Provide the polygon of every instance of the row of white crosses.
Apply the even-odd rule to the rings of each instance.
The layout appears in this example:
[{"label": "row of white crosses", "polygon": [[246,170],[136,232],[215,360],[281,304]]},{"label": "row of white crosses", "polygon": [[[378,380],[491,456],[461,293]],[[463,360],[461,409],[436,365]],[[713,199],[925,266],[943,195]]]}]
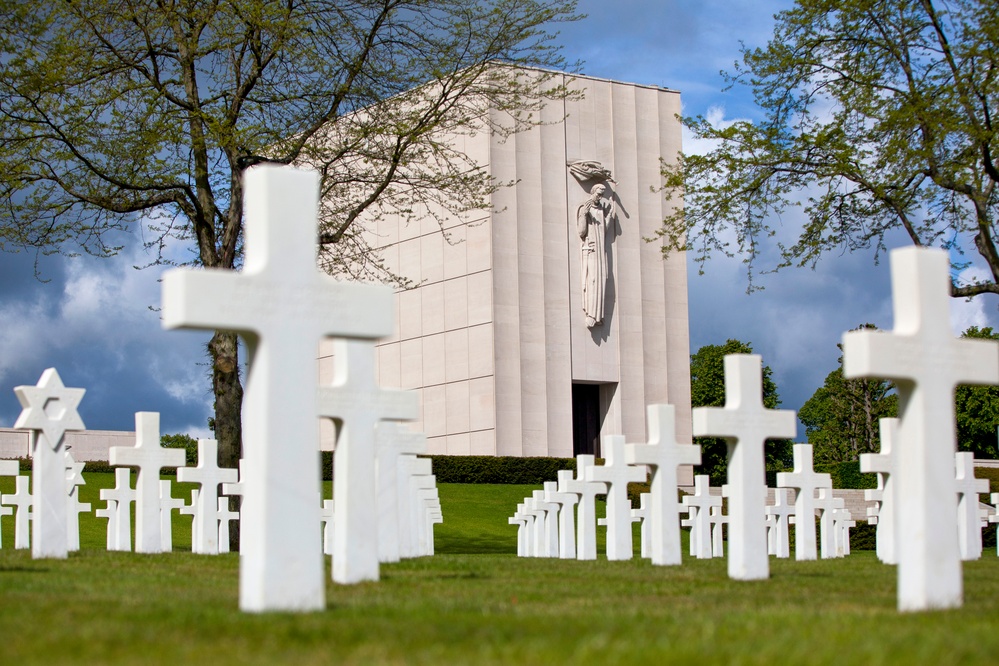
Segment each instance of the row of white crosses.
[{"label": "row of white crosses", "polygon": [[[876,541],[877,555],[880,560],[888,564],[897,564],[895,507],[899,500],[894,480],[896,463],[891,442],[897,437],[898,419],[887,419],[880,420],[881,444],[881,453],[862,454],[860,458],[861,471],[878,474],[878,488],[865,491],[865,498],[875,504],[868,510],[869,522],[877,526]],[[974,455],[970,452],[956,452],[955,457],[955,491],[958,499],[957,514],[958,546],[962,561],[978,560],[982,553],[982,538],[981,531],[988,523],[999,521],[983,514],[979,501],[979,495],[989,492],[988,480],[974,478]],[[997,504],[999,494],[993,494],[991,498],[993,504]]]},{"label": "row of white crosses", "polygon": [[[340,420],[335,470],[333,580],[344,583],[378,579],[379,539],[370,532],[375,520],[375,424],[386,419],[411,419],[416,415],[412,396],[394,396],[373,386],[373,365],[361,356],[370,354],[373,341],[392,332],[392,291],[389,287],[338,282],[316,270],[317,174],[262,165],[246,171],[245,259],[243,272],[171,270],[163,278],[163,318],[165,327],[236,331],[244,338],[250,362],[244,396],[244,491],[239,606],[246,611],[318,610],[325,606],[321,546],[317,542],[320,506],[318,458],[315,454],[319,416]],[[16,427],[36,428],[45,439],[35,460],[36,495],[35,532],[45,536],[32,540],[38,556],[65,556],[65,538],[48,535],[65,532],[66,506],[38,511],[38,501],[49,502],[53,482],[64,488],[65,482],[46,473],[61,448],[64,429],[83,429],[74,409],[84,391],[63,388],[60,382],[40,400],[32,400]],[[334,387],[317,387],[314,349],[324,337],[340,338]],[[434,483],[426,487],[426,474],[414,490],[427,510],[425,525],[415,530],[416,550],[433,550],[427,528],[441,519]],[[199,515],[211,516],[216,497],[206,477],[197,498]],[[212,519],[200,521],[196,543],[210,544]],[[46,417],[53,402],[76,419]],[[28,400],[40,387],[21,387]]]},{"label": "row of white crosses", "polygon": [[[170,480],[160,480],[160,471],[166,467],[178,467],[178,480],[201,484],[194,498],[207,498],[194,509],[193,552],[218,553],[223,526],[219,525],[219,511],[227,537],[229,525],[224,521],[233,519],[218,497],[218,483],[236,482],[235,471],[217,468],[215,440],[200,440],[199,445],[199,467],[184,468],[184,451],[160,447],[158,413],[142,412],[136,414],[136,444],[129,447],[112,447],[109,452],[109,462],[116,467],[116,487],[99,491],[106,507],[96,510],[96,516],[108,519],[107,546],[109,550],[131,550],[131,502],[136,504],[135,551],[146,553],[166,552],[172,548],[170,510],[184,505],[170,497]],[[65,388],[55,369],[48,369],[35,387],[17,387],[15,391],[25,408],[15,425],[32,431],[33,476],[36,492],[29,494],[27,477],[18,476],[16,461],[3,461],[0,474],[17,477],[16,494],[0,497],[1,507],[11,503],[17,510],[15,521],[15,547],[26,548],[29,541],[34,543],[33,557],[65,557],[68,552],[79,549],[79,513],[91,511],[90,505],[79,502],[78,487],[84,484],[82,462],[75,462],[62,443],[62,432],[83,428],[76,409],[85,391]],[[37,515],[45,516],[45,507],[63,507],[62,516],[51,513],[50,522],[32,520],[36,538],[28,539],[27,522]],[[61,451],[63,466],[51,464],[49,452],[57,454]],[[129,468],[137,468],[136,489],[131,489]],[[55,440],[56,448],[41,445]],[[54,528],[61,521],[64,529]],[[28,513],[29,501],[33,512]]]},{"label": "row of white crosses", "polygon": [[[676,494],[678,466],[688,464],[700,464],[700,447],[680,444],[676,441],[675,408],[671,405],[651,405],[647,411],[649,443],[627,444],[622,436],[609,436],[604,438],[605,464],[597,466],[592,455],[577,455],[576,475],[568,470],[559,471],[557,482],[548,482],[517,508],[509,523],[518,525],[518,555],[554,558],[592,560],[597,557],[595,499],[599,494],[607,497],[605,525],[607,529],[606,552],[608,560],[627,560],[633,557],[632,521],[641,520],[641,553],[658,565],[680,564],[681,558],[679,523],[679,505]],[[645,482],[651,470],[651,493],[643,494],[640,507],[633,509],[627,494],[627,485],[632,482]]]},{"label": "row of white crosses", "polygon": [[[242,272],[173,269],[163,276],[163,319],[165,327],[236,331],[246,343],[249,360],[243,403],[244,460],[246,467],[240,557],[240,608],[246,611],[303,611],[324,609],[323,548],[319,542],[322,507],[316,446],[319,416],[340,421],[335,453],[331,576],[335,582],[348,583],[379,579],[379,536],[373,527],[379,511],[376,499],[376,426],[380,421],[412,419],[416,414],[411,399],[376,387],[369,355],[372,342],[393,332],[392,289],[385,286],[338,282],[318,270],[316,241],[319,180],[316,173],[261,164],[245,172],[245,260]],[[323,338],[337,338],[334,386],[318,387],[315,366],[316,349]],[[416,488],[422,502],[433,504],[433,488]]]},{"label": "row of white crosses", "polygon": [[[831,476],[827,473],[816,473],[813,468],[813,450],[810,444],[794,444],[793,449],[794,468],[792,472],[777,473],[777,489],[795,488],[796,492],[794,511],[794,521],[797,527],[795,537],[795,558],[800,561],[815,560],[818,555],[814,522],[816,512],[820,513],[821,555],[824,559],[844,556],[849,550],[849,545],[842,543],[843,534],[848,534],[850,515],[844,508],[845,500],[833,496]],[[779,498],[780,503],[786,502],[786,494]]]},{"label": "row of white crosses", "polygon": [[[893,462],[893,496],[895,555],[898,562],[898,608],[904,612],[955,607],[962,605],[963,589],[958,521],[958,495],[955,468],[956,440],[954,393],[957,384],[999,384],[999,346],[993,340],[955,339],[949,328],[950,262],[946,251],[916,247],[894,250],[891,254],[894,324],[893,331],[852,331],[843,335],[843,369],[845,378],[886,378],[895,382],[899,397],[899,420],[890,445]],[[879,518],[879,533],[884,522]]]}]

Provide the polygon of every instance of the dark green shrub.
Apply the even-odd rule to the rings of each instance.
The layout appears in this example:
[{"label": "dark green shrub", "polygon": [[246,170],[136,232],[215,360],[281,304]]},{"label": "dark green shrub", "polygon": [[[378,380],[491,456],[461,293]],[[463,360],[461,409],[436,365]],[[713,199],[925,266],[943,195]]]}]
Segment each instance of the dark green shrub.
[{"label": "dark green shrub", "polygon": [[161,446],[165,448],[177,448],[185,450],[185,461],[186,466],[197,466],[198,447],[197,440],[185,434],[176,434],[172,435],[161,435]]},{"label": "dark green shrub", "polygon": [[575,458],[470,456],[435,455],[430,457],[432,461],[432,467],[438,483],[514,484],[541,484],[547,481],[556,481],[558,470],[575,470]]},{"label": "dark green shrub", "polygon": [[836,463],[818,464],[814,466],[815,471],[821,473],[829,473],[831,477],[833,488],[840,489],[865,489],[877,487],[877,474],[864,474],[860,472],[859,460],[846,462]]},{"label": "dark green shrub", "polygon": [[[976,467],[974,471],[976,477],[988,479],[990,486],[990,492],[999,492],[999,468]],[[981,501],[991,504],[990,498],[983,496]]]}]

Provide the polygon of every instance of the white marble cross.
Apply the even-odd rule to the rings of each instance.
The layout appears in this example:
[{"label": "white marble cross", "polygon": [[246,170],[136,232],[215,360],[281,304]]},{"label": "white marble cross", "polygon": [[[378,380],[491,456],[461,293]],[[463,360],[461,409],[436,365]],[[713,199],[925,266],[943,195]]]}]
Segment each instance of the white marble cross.
[{"label": "white marble cross", "polygon": [[625,437],[616,435],[604,436],[603,443],[604,465],[588,467],[586,471],[588,481],[606,483],[608,487],[606,508],[607,522],[606,552],[608,560],[627,560],[633,558],[633,544],[630,501],[628,497],[627,484],[633,482],[644,482],[649,474],[644,466],[638,467],[627,464],[625,453]]},{"label": "white marble cross", "polygon": [[198,465],[194,467],[180,467],[177,471],[177,481],[199,484],[197,498],[192,500],[196,506],[195,520],[192,529],[192,552],[213,555],[219,553],[218,530],[218,510],[219,484],[237,482],[237,469],[219,467],[217,461],[217,439],[198,439]]},{"label": "white marble cross", "polygon": [[864,453],[859,456],[861,473],[878,473],[878,485],[881,492],[877,514],[876,551],[879,560],[887,564],[897,564],[895,544],[897,527],[895,517],[895,507],[898,501],[894,477],[896,465],[892,443],[897,436],[898,418],[883,418],[879,420],[880,428],[880,454]]},{"label": "white marble cross", "polygon": [[[7,476],[17,478],[19,475],[19,463],[15,460],[0,460],[0,476]],[[8,506],[4,499],[7,496],[0,496],[0,524],[3,516],[14,515],[14,507]],[[2,535],[0,535],[0,548],[2,548]]]},{"label": "white marble cross", "polygon": [[[817,559],[816,533],[814,528],[816,491],[821,488],[832,489],[831,476],[827,473],[816,473],[813,469],[813,447],[809,444],[793,444],[794,472],[780,472],[775,476],[778,488],[797,488],[795,503],[796,530],[795,537],[795,559],[799,561],[813,560]],[[812,528],[808,529],[809,524]]]},{"label": "white marble cross", "polygon": [[647,465],[652,469],[650,506],[651,538],[651,557],[653,565],[678,565],[682,562],[679,523],[680,504],[677,495],[677,468],[681,465],[699,465],[701,461],[701,450],[699,446],[679,443],[676,439],[675,406],[667,404],[657,404],[647,406],[647,421],[649,440],[648,444],[627,444],[625,451],[627,463],[639,465]]},{"label": "white marble cross", "polygon": [[982,551],[982,539],[979,515],[979,493],[989,493],[989,479],[979,479],[974,476],[974,453],[965,451],[955,453],[956,475],[956,489],[959,496],[958,509],[958,533],[961,557],[965,561],[981,559]]},{"label": "white marble cross", "polygon": [[423,500],[428,500],[437,493],[436,482],[436,476],[429,475],[414,476],[411,480],[412,499],[411,504],[411,519],[414,525],[416,541],[414,545],[414,551],[418,557],[428,555],[432,549],[432,528],[428,534],[427,503]]},{"label": "white marble cross", "polygon": [[230,522],[239,520],[240,516],[240,512],[230,510],[229,505],[229,501],[227,497],[221,496],[217,498],[218,536],[218,553],[226,553],[230,552],[230,543],[229,534]]},{"label": "white marble cross", "polygon": [[246,468],[245,459],[240,459],[238,465],[238,481],[233,483],[222,483],[221,494],[231,497],[243,497],[245,490]]},{"label": "white marble cross", "polygon": [[80,551],[80,539],[79,518],[80,514],[91,512],[91,504],[81,502],[78,488],[86,483],[83,474],[85,462],[76,463],[67,448],[65,452],[67,491],[67,547],[70,552]]},{"label": "white marble cross", "polygon": [[834,526],[834,556],[838,558],[844,557],[850,554],[850,529],[856,526],[856,522],[852,518],[850,512],[844,508],[838,508],[833,510],[832,515]]},{"label": "white marble cross", "polygon": [[30,549],[30,531],[31,511],[33,507],[33,500],[29,486],[30,480],[28,476],[20,475],[15,478],[15,492],[11,494],[4,494],[0,500],[3,504],[13,506],[15,510],[14,516],[15,522],[15,549]]},{"label": "white marble cross", "polygon": [[[631,513],[632,522],[640,522],[640,556],[643,558],[652,558],[653,535],[651,518],[652,514],[651,503],[651,493],[640,493],[640,504],[638,508],[632,508]],[[677,527],[679,522],[677,519]]]},{"label": "white marble cross", "polygon": [[512,525],[517,525],[518,529],[517,542],[517,553],[518,557],[523,557],[527,556],[527,536],[526,536],[529,519],[523,514],[524,504],[522,503],[517,505],[517,509],[514,515],[508,518],[508,523]]},{"label": "white marble cross", "polygon": [[957,607],[963,602],[963,586],[957,530],[957,496],[952,462],[956,447],[954,392],[958,384],[999,384],[999,342],[979,339],[955,339],[950,329],[950,263],[947,251],[914,247],[893,250],[890,255],[895,327],[892,332],[864,330],[846,332],[843,337],[843,374],[846,379],[863,377],[893,379],[898,390],[900,419],[896,498],[899,610],[910,611]]},{"label": "white marble cross", "polygon": [[[994,507],[999,508],[999,493],[990,493],[990,499]],[[988,518],[988,523],[999,523],[999,510],[995,513],[991,514]],[[999,555],[999,538],[997,538],[997,555]]]},{"label": "white marble cross", "polygon": [[769,559],[767,553],[765,514],[767,487],[766,489],[764,448],[767,438],[793,438],[796,433],[796,419],[794,410],[771,410],[764,407],[762,399],[762,362],[760,356],[736,354],[724,357],[726,400],[725,407],[697,407],[692,412],[694,436],[726,438],[729,452],[728,483],[731,489],[729,500],[729,542],[728,573],[731,578],[742,580],[766,579],[769,575]]},{"label": "white marble cross", "polygon": [[400,554],[400,558],[412,558],[420,556],[418,545],[420,537],[418,523],[419,517],[415,512],[417,481],[420,477],[428,477],[432,475],[432,461],[427,458],[420,458],[411,454],[402,454],[397,461],[399,476]]},{"label": "white marble cross", "polygon": [[722,513],[722,506],[715,506],[711,508],[709,519],[711,526],[712,557],[724,557],[724,539],[723,526],[729,523],[729,517]]},{"label": "white marble cross", "polygon": [[168,479],[162,479],[160,482],[160,521],[161,543],[161,552],[171,552],[173,548],[172,539],[172,513],[174,509],[181,510],[186,506],[185,501],[181,498],[176,498],[172,496],[172,481]]},{"label": "white marble cross", "polygon": [[693,495],[684,496],[682,500],[683,505],[689,508],[691,525],[690,544],[691,555],[699,559],[710,559],[712,555],[712,550],[710,520],[711,508],[722,505],[722,497],[710,495],[710,479],[708,475],[698,475],[693,478],[695,491]]},{"label": "white marble cross", "polygon": [[43,372],[37,386],[16,386],[14,391],[23,409],[13,427],[32,431],[32,486],[33,508],[31,547],[33,558],[56,558],[65,559],[68,555],[67,496],[64,455],[64,435],[66,431],[83,430],[85,426],[77,411],[86,390],[65,387],[55,368],[49,368]]},{"label": "white marble cross", "polygon": [[[832,487],[828,488],[820,488],[816,491],[818,495],[814,503],[815,509],[820,512],[820,554],[823,559],[836,558],[836,541],[835,514],[836,510],[844,508],[845,502],[843,498],[834,497]],[[797,525],[797,529],[801,529],[800,521]]]},{"label": "white marble cross", "polygon": [[117,504],[114,500],[106,499],[105,507],[96,509],[95,514],[96,518],[103,518],[108,520],[106,531],[106,550],[111,551],[121,550],[118,545],[117,514]]},{"label": "white marble cross", "polygon": [[557,472],[556,492],[550,494],[549,499],[560,502],[561,506],[558,519],[559,523],[559,559],[576,559],[576,533],[574,513],[576,505],[579,500],[579,495],[567,490],[569,484],[573,479],[573,472],[569,470],[561,470]]},{"label": "white marble cross", "polygon": [[[773,554],[778,558],[789,558],[790,554],[789,539],[789,517],[797,513],[797,507],[789,503],[787,488],[776,488],[775,493],[775,504],[766,508],[767,514],[774,517],[775,523],[772,529],[773,539]],[[813,514],[812,523],[814,528],[814,511]]]},{"label": "white marble cross", "polygon": [[537,557],[557,558],[559,537],[557,516],[561,504],[549,501],[545,497],[546,493],[544,489],[533,491],[534,509],[539,513],[535,523],[536,527],[536,533],[540,538],[540,543],[536,542],[538,549],[536,553]]},{"label": "white marble cross", "polygon": [[434,525],[443,522],[438,490],[436,486],[432,488],[421,489],[418,494],[422,510],[421,551],[422,556],[431,556],[435,553],[434,542]]},{"label": "white marble cross", "polygon": [[376,367],[376,349],[373,341],[338,339],[334,341],[334,375],[332,385],[319,387],[318,415],[338,420],[333,486],[335,511],[332,580],[343,585],[379,580],[379,557],[378,530],[370,529],[379,522],[376,483],[376,427],[380,421],[415,420],[419,414],[419,404],[416,392],[394,389],[383,389],[378,385]]},{"label": "white marble cross", "polygon": [[[19,462],[15,460],[0,460],[0,477],[5,476],[17,478],[19,475]],[[14,515],[14,508],[7,505],[3,498],[7,496],[0,495],[0,517],[10,515]],[[0,547],[2,547],[2,537],[0,537]]]},{"label": "white marble cross", "polygon": [[425,453],[427,448],[425,433],[405,430],[397,422],[383,421],[377,424],[375,436],[376,466],[376,491],[378,534],[378,557],[380,562],[398,562],[401,558],[400,542],[401,538],[399,499],[401,490],[398,463],[401,456]]},{"label": "white marble cross", "polygon": [[163,275],[163,321],[166,328],[222,329],[238,332],[246,342],[249,364],[243,402],[243,458],[248,461],[246,491],[241,507],[240,608],[245,611],[307,611],[325,608],[323,560],[316,529],[321,501],[319,463],[315,450],[318,439],[316,358],[319,341],[326,336],[377,338],[392,333],[392,289],[382,286],[337,282],[317,269],[316,219],[319,194],[318,174],[262,164],[244,172],[245,212],[245,258],[243,272],[175,269]]},{"label": "white marble cross", "polygon": [[767,506],[768,512],[766,516],[767,539],[768,555],[777,555],[776,544],[777,517],[768,511],[773,507]]},{"label": "white marble cross", "polygon": [[321,516],[323,543],[323,554],[333,556],[333,546],[334,532],[333,527],[335,518],[334,503],[332,499],[324,499],[322,507]]},{"label": "white marble cross", "polygon": [[[556,538],[551,555],[563,559],[570,559],[562,554],[562,544],[566,539],[566,535],[563,529],[564,522],[562,518],[563,513],[571,512],[578,501],[578,496],[573,493],[559,493],[557,481],[548,481],[543,483],[545,501],[558,507],[547,517],[552,522],[548,529],[554,530]],[[573,551],[572,560],[575,556],[573,544]]]},{"label": "white marble cross", "polygon": [[576,548],[578,560],[595,560],[597,556],[596,539],[596,522],[595,499],[597,495],[605,495],[607,491],[607,484],[600,482],[589,481],[587,469],[595,465],[595,456],[588,454],[578,454],[576,458],[576,478],[565,484],[564,491],[573,492],[579,496],[577,521],[577,539]]},{"label": "white marble cross", "polygon": [[[126,468],[119,468],[115,470],[116,486],[112,489],[100,489],[100,498],[108,502],[112,501],[116,504],[114,523],[114,547],[109,549],[121,551],[132,551],[131,504],[136,498],[136,492],[131,486],[131,471]],[[106,509],[111,510],[109,505]]]},{"label": "white marble cross", "polygon": [[690,557],[696,557],[696,545],[693,536],[693,531],[695,527],[697,511],[697,507],[687,507],[687,517],[680,520],[680,527],[683,528],[685,527],[690,528],[691,532],[690,537],[688,540],[689,552]]},{"label": "white marble cross", "polygon": [[191,500],[189,504],[184,504],[179,509],[179,515],[188,515],[192,517],[191,534],[191,548],[193,553],[199,553],[201,548],[199,542],[202,532],[200,526],[198,504],[199,489],[194,487],[191,491]]},{"label": "white marble cross", "polygon": [[541,557],[544,547],[544,526],[545,512],[536,507],[537,500],[533,495],[530,497],[526,497],[524,501],[524,514],[528,520],[529,537],[528,542],[527,557]]},{"label": "white marble cross", "polygon": [[134,447],[118,446],[109,448],[109,461],[112,466],[134,467],[137,471],[136,492],[135,552],[150,553],[163,552],[160,507],[160,474],[163,467],[182,467],[185,463],[185,452],[181,449],[161,447],[160,437],[160,415],[156,412],[135,412],[136,439]]}]

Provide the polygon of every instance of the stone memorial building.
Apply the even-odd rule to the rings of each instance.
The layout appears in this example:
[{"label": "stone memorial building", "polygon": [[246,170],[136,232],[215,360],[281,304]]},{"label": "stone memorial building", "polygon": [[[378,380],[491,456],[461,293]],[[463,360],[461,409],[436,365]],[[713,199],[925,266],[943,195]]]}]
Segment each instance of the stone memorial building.
[{"label": "stone memorial building", "polygon": [[[664,401],[676,405],[679,442],[690,442],[689,342],[686,261],[681,253],[663,260],[658,243],[648,242],[673,204],[654,190],[661,182],[659,157],[674,160],[680,149],[680,93],[666,89],[564,74],[566,84],[584,92],[582,98],[550,103],[541,111],[541,125],[506,138],[486,133],[460,138],[466,151],[499,182],[516,182],[495,192],[490,211],[445,223],[447,239],[434,219],[406,223],[398,219],[381,220],[368,238],[388,267],[418,286],[397,292],[397,333],[378,344],[378,373],[382,385],[419,391],[422,429],[434,454],[568,457],[580,453],[599,453],[599,436],[618,433],[635,442],[646,440],[645,405]],[[323,344],[320,362],[321,379],[328,382],[333,362]],[[332,426],[325,423],[323,448],[332,445]]]}]

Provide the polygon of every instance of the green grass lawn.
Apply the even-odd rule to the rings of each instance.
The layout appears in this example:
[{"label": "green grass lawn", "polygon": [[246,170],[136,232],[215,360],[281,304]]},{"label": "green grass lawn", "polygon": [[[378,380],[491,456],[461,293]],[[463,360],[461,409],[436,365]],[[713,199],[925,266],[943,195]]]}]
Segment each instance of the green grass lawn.
[{"label": "green grass lawn", "polygon": [[[441,485],[445,523],[437,527],[437,556],[382,567],[382,580],[375,584],[327,587],[327,609],[324,613],[248,615],[238,612],[238,555],[196,556],[183,552],[153,556],[103,552],[104,520],[95,520],[85,531],[84,550],[64,561],[33,561],[28,552],[11,550],[10,517],[3,518],[4,548],[0,553],[0,664],[59,663],[223,664],[268,663],[311,664],[450,663],[467,664],[740,663],[921,664],[994,663],[999,652],[999,561],[992,550],[981,561],[965,564],[965,606],[955,611],[899,615],[895,610],[895,572],[866,551],[845,559],[803,563],[771,559],[771,580],[744,584],[728,580],[724,560],[685,560],[683,567],[652,567],[646,560],[586,562],[515,558],[516,529],[505,520],[533,486]],[[89,490],[111,484],[88,474]],[[190,541],[175,535],[177,548]]]}]

